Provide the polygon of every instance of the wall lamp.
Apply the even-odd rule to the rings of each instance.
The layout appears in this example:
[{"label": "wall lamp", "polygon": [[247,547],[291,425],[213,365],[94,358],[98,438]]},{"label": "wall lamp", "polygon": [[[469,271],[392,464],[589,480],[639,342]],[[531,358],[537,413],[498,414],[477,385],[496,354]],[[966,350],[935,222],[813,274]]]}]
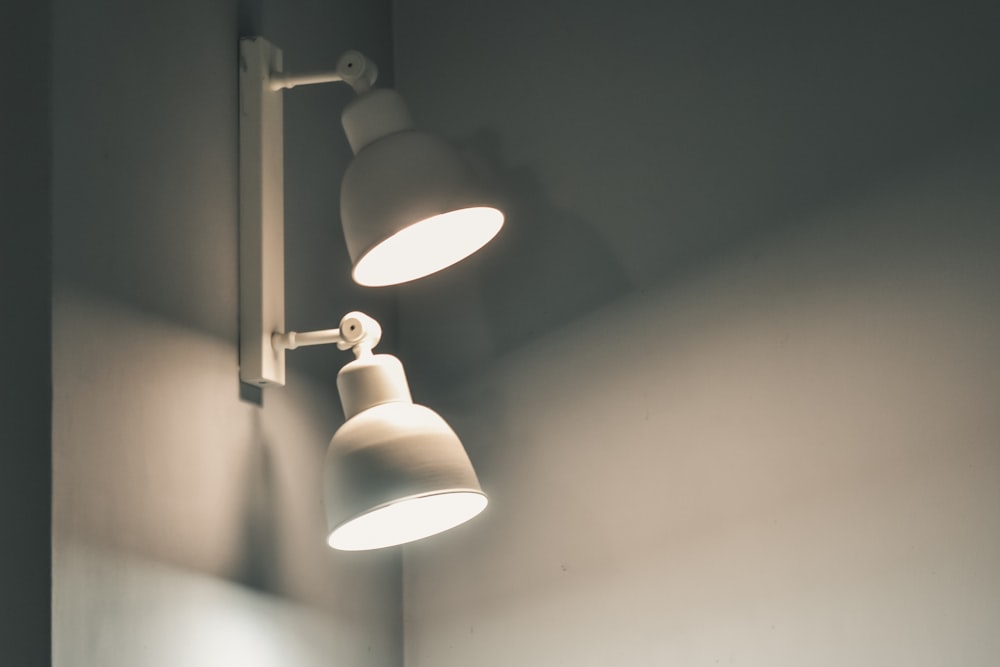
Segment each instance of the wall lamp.
[{"label": "wall lamp", "polygon": [[285,351],[308,345],[333,344],[356,355],[338,374],[337,385],[346,421],[335,433],[328,449],[324,478],[329,545],[339,550],[363,550],[402,544],[447,530],[479,514],[488,502],[460,440],[439,414],[413,403],[401,362],[391,355],[371,353],[381,336],[381,328],[374,319],[356,311],[345,316],[337,329],[298,333],[286,331],[284,306],[283,91],[304,85],[345,82],[358,94],[342,112],[342,123],[354,155],[341,184],[341,218],[355,282],[371,287],[398,284],[434,273],[471,254],[490,241],[502,227],[505,216],[492,204],[481,178],[460,155],[440,139],[415,131],[403,100],[394,90],[372,88],[378,72],[374,64],[354,50],[341,55],[335,71],[301,75],[283,73],[281,51],[260,37],[240,39],[240,380],[260,386],[285,385]]}]

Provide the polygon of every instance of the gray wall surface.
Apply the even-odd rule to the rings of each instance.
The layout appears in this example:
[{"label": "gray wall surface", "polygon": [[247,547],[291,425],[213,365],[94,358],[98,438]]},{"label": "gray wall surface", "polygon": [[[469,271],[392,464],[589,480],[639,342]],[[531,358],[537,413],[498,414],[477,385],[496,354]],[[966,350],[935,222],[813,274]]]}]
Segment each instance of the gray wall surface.
[{"label": "gray wall surface", "polygon": [[[68,666],[235,665],[398,665],[401,661],[398,554],[350,556],[326,547],[320,470],[327,443],[342,417],[331,377],[302,369],[345,362],[336,349],[294,362],[287,388],[265,390],[261,401],[239,387],[237,364],[237,41],[239,31],[264,34],[286,50],[286,65],[302,70],[330,66],[341,51],[354,45],[391,61],[388,5],[374,2],[349,11],[313,3],[246,3],[193,0],[154,4],[108,0],[92,4],[56,0],[53,19],[54,249],[55,279],[53,337],[54,380],[53,655],[55,664]],[[287,235],[290,253],[309,246],[317,249],[288,263],[289,322],[306,329],[303,312],[329,326],[347,309],[314,285],[318,276],[349,276],[347,260],[336,266],[337,247],[322,251],[336,233],[336,202],[327,189],[297,199],[300,180],[289,176]],[[349,157],[345,140],[326,141],[336,130],[337,94],[290,100],[286,110],[289,173],[323,176]],[[321,118],[321,136],[311,136],[304,108]],[[381,303],[358,298],[350,306],[378,311]]]},{"label": "gray wall surface", "polygon": [[995,629],[1000,621],[1000,267],[1000,142],[997,131],[998,9],[989,3],[745,3],[401,2],[396,5],[396,78],[421,124],[459,141],[489,163],[508,199],[509,223],[496,243],[460,269],[400,290],[402,341],[436,383],[439,405],[466,442],[492,504],[480,520],[404,551],[405,656],[408,667],[475,665],[993,665],[1000,648]]},{"label": "gray wall surface", "polygon": [[[18,346],[10,368],[25,381],[3,403],[18,449],[8,448],[5,518],[25,535],[3,558],[23,600],[5,656],[43,665],[48,653],[48,531],[37,530],[49,508],[49,390],[52,394],[52,657],[58,665],[468,665],[633,664],[988,665],[998,651],[1000,532],[1000,360],[998,180],[996,7],[989,3],[696,4],[443,1],[380,3],[251,2],[56,3],[52,10],[50,102],[46,7],[12,19],[23,84],[16,109],[4,103],[4,210],[18,213],[18,241],[4,246],[4,301],[19,326],[44,332]],[[351,93],[334,85],[286,96],[286,226],[288,322],[297,329],[328,327],[354,307],[379,317],[388,335],[380,349],[399,347],[418,400],[441,409],[469,447],[492,505],[475,523],[405,549],[402,582],[396,553],[338,555],[324,546],[318,469],[327,441],[340,420],[332,378],[344,356],[318,348],[293,355],[288,388],[265,392],[260,406],[236,380],[236,41],[239,34],[264,34],[284,48],[288,70],[322,69],[346,48],[360,48],[400,83],[421,126],[451,138],[493,169],[510,218],[502,236],[471,261],[416,284],[383,293],[352,287],[336,220],[338,181],[350,154],[336,118]],[[49,386],[49,113],[52,108],[52,379]]]},{"label": "gray wall surface", "polygon": [[50,527],[51,501],[51,253],[49,7],[45,2],[6,2],[0,5],[0,57],[7,67],[5,91],[0,98],[0,231],[0,310],[3,314],[0,345],[6,353],[3,366],[6,377],[0,386],[0,417],[4,429],[0,444],[0,529],[4,537],[0,557],[0,663],[30,667],[48,665],[51,631],[50,612],[51,546]]},{"label": "gray wall surface", "polygon": [[492,371],[459,387],[444,414],[464,436],[491,503],[483,516],[448,535],[404,550],[404,629],[407,667],[541,665],[955,665],[989,667],[1000,651],[1000,410],[1000,230],[1000,164],[996,139],[986,147],[990,156],[948,166],[939,163],[804,220],[801,226],[730,251],[669,285],[621,300],[503,358]]},{"label": "gray wall surface", "polygon": [[806,215],[879,184],[886,175],[959,142],[974,141],[980,129],[995,123],[1000,89],[993,84],[1000,56],[995,35],[1000,16],[996,2],[921,3],[844,1],[836,3],[764,2],[651,3],[638,0],[616,2],[439,0],[427,2],[398,1],[395,14],[397,78],[420,126],[450,137],[490,167],[505,198],[509,221],[500,238],[465,265],[401,288],[400,333],[415,361],[413,376],[451,383],[498,356],[622,296],[654,287],[721,251],[774,228],[798,225]]}]

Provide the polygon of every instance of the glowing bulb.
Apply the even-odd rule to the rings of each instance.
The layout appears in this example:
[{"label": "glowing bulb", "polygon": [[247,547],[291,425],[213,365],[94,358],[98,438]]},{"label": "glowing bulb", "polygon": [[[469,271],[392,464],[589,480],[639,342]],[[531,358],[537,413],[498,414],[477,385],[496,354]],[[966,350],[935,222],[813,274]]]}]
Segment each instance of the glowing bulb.
[{"label": "glowing bulb", "polygon": [[354,281],[364,286],[383,286],[404,283],[439,271],[472,254],[491,240],[500,230],[504,222],[504,216],[499,210],[489,207],[471,207],[433,216],[409,226],[376,245],[357,262],[353,272]]},{"label": "glowing bulb", "polygon": [[409,497],[380,506],[337,527],[328,538],[329,545],[336,549],[349,551],[375,549],[407,543],[437,534],[465,522],[482,512],[488,502],[487,497],[480,493],[464,490]]}]

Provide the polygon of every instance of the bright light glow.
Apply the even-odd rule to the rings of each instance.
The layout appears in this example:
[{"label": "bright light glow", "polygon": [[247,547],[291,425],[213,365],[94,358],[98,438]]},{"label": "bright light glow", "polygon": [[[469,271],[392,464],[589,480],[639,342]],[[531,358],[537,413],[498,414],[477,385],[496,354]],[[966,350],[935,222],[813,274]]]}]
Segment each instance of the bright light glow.
[{"label": "bright light glow", "polygon": [[373,247],[357,263],[353,272],[354,281],[366,286],[383,286],[404,283],[439,271],[472,254],[491,240],[500,230],[504,222],[503,212],[491,207],[472,207],[430,217],[409,226]]},{"label": "bright light glow", "polygon": [[335,549],[352,551],[375,549],[412,542],[444,531],[463,523],[481,513],[488,503],[487,497],[481,493],[463,490],[408,497],[376,508],[338,526],[328,538],[329,545]]}]

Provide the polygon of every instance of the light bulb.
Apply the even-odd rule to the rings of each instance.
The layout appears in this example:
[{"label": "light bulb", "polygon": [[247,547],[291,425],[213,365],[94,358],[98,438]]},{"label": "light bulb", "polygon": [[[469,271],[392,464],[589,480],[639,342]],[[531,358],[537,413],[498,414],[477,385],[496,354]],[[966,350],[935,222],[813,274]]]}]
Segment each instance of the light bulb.
[{"label": "light bulb", "polygon": [[352,551],[375,549],[407,543],[437,534],[465,522],[482,512],[489,501],[484,494],[466,490],[461,490],[408,497],[385,504],[348,521],[334,529],[328,539],[329,545],[335,549]]},{"label": "light bulb", "polygon": [[356,264],[353,273],[355,282],[367,286],[383,286],[404,283],[439,271],[474,253],[496,236],[504,222],[503,212],[491,207],[470,207],[426,218],[399,231],[370,249]]}]

